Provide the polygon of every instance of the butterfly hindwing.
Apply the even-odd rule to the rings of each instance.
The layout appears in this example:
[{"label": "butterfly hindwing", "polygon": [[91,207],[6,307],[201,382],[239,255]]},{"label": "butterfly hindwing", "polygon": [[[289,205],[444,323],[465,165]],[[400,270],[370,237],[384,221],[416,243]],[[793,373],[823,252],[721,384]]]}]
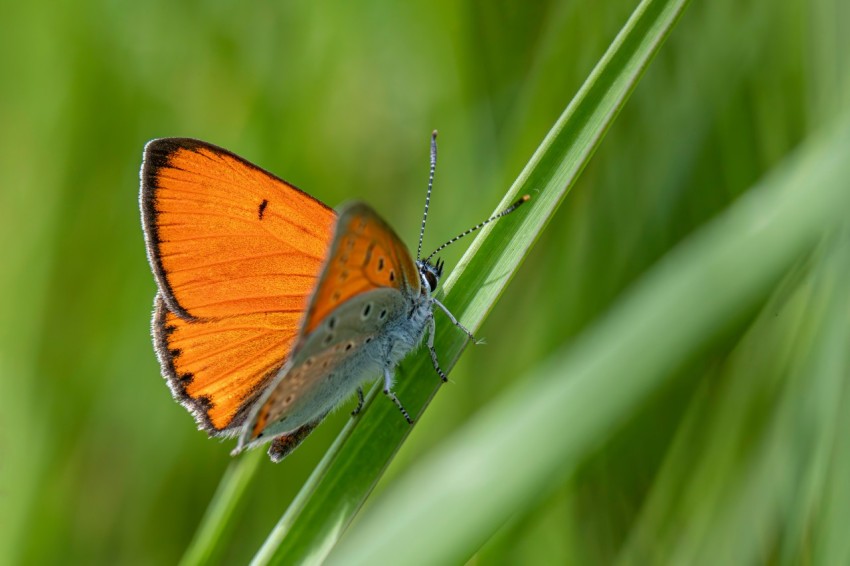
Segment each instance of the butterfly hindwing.
[{"label": "butterfly hindwing", "polygon": [[185,320],[169,310],[161,297],[156,295],[153,325],[154,341],[163,372],[176,399],[189,409],[203,429],[215,433],[238,427],[244,419],[247,407],[283,364],[282,350],[294,341],[299,315],[285,312],[269,313],[265,316],[251,315],[234,316],[208,321],[201,319]]},{"label": "butterfly hindwing", "polygon": [[231,434],[238,430],[252,402],[285,363],[297,338],[305,310],[330,246],[335,213],[323,204],[267,172],[216,146],[189,139],[160,139],[146,145],[140,200],[148,254],[159,288],[153,323],[154,337],[162,369],[176,398],[192,411],[200,426],[212,434]]}]

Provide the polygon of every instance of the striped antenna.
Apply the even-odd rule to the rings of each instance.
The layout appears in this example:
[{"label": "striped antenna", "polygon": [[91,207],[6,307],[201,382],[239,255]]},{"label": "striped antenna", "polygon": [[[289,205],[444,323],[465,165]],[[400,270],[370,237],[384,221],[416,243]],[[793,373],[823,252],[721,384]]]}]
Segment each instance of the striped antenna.
[{"label": "striped antenna", "polygon": [[429,206],[436,166],[437,154],[437,148],[436,144],[437,130],[433,130],[431,138],[430,155],[430,172],[425,204],[424,212],[421,225],[417,254],[417,262],[421,255],[422,246],[426,222]]},{"label": "striped antenna", "polygon": [[427,263],[433,256],[448,246],[465,236],[479,229],[492,222],[513,212],[530,199],[529,195],[524,195],[520,199],[504,210],[462,233],[456,236],[437,248],[427,257],[423,261]]}]

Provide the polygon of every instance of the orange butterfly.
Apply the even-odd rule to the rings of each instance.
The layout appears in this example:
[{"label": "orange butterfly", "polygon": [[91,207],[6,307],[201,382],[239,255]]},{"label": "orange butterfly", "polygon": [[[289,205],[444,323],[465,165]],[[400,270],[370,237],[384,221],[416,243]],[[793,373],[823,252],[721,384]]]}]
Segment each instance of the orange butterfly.
[{"label": "orange butterfly", "polygon": [[[356,202],[341,207],[339,213],[286,182],[222,148],[193,139],[165,138],[147,143],[141,173],[140,206],[148,256],[157,284],[152,325],[154,343],[163,373],[175,398],[192,412],[200,428],[215,436],[239,436],[238,450],[272,440],[269,455],[279,462],[317,426],[330,410],[356,392],[363,404],[362,384],[380,374],[384,376],[384,393],[395,402],[408,422],[413,422],[391,389],[394,367],[429,334],[427,343],[435,369],[445,381],[433,347],[434,329],[433,305],[440,307],[454,324],[472,336],[433,295],[442,272],[443,262],[429,262],[433,255],[461,237],[510,212],[529,198],[525,197],[506,210],[447,242],[425,259],[413,259],[397,235],[368,205]],[[431,171],[425,210],[426,217],[436,161],[436,131],[431,143]],[[425,222],[423,217],[419,246],[420,253]]]}]

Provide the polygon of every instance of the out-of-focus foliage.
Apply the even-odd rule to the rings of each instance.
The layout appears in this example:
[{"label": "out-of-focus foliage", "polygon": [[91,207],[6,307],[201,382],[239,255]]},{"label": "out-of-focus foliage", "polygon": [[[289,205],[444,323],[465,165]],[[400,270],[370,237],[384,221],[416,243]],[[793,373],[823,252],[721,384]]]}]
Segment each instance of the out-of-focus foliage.
[{"label": "out-of-focus foliage", "polygon": [[[153,136],[193,136],[222,145],[266,167],[331,205],[356,197],[371,202],[410,244],[416,241],[426,178],[428,134],[440,128],[440,160],[425,247],[434,246],[489,214],[638,2],[577,2],[231,3],[10,3],[0,10],[0,233],[3,246],[0,315],[0,561],[29,563],[172,563],[184,553],[229,461],[230,444],[206,439],[164,386],[150,343],[149,321],[154,285],[144,253],[137,202],[141,148]],[[740,312],[613,430],[555,490],[509,523],[475,555],[479,563],[696,561],[721,556],[745,561],[847,561],[850,511],[848,424],[846,259],[850,246],[843,233],[825,231],[823,244],[801,256],[760,303]],[[483,327],[488,346],[468,349],[392,464],[379,493],[473,415],[596,322],[669,251],[728,209],[805,139],[838,120],[850,99],[850,10],[842,0],[693,1],[579,181]],[[333,415],[281,466],[262,461],[234,521],[222,561],[243,562],[252,556],[345,422],[346,410]],[[449,249],[444,257],[451,268],[463,249]],[[540,430],[540,440],[559,438],[560,430]]]}]

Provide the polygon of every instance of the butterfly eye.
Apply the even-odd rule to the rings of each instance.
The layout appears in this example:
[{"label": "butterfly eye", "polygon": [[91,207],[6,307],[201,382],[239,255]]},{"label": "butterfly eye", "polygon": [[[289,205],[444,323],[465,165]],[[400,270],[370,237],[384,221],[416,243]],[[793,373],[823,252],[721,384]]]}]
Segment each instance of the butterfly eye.
[{"label": "butterfly eye", "polygon": [[424,277],[429,287],[431,292],[434,292],[438,284],[438,280],[434,273],[430,271],[424,271]]}]

